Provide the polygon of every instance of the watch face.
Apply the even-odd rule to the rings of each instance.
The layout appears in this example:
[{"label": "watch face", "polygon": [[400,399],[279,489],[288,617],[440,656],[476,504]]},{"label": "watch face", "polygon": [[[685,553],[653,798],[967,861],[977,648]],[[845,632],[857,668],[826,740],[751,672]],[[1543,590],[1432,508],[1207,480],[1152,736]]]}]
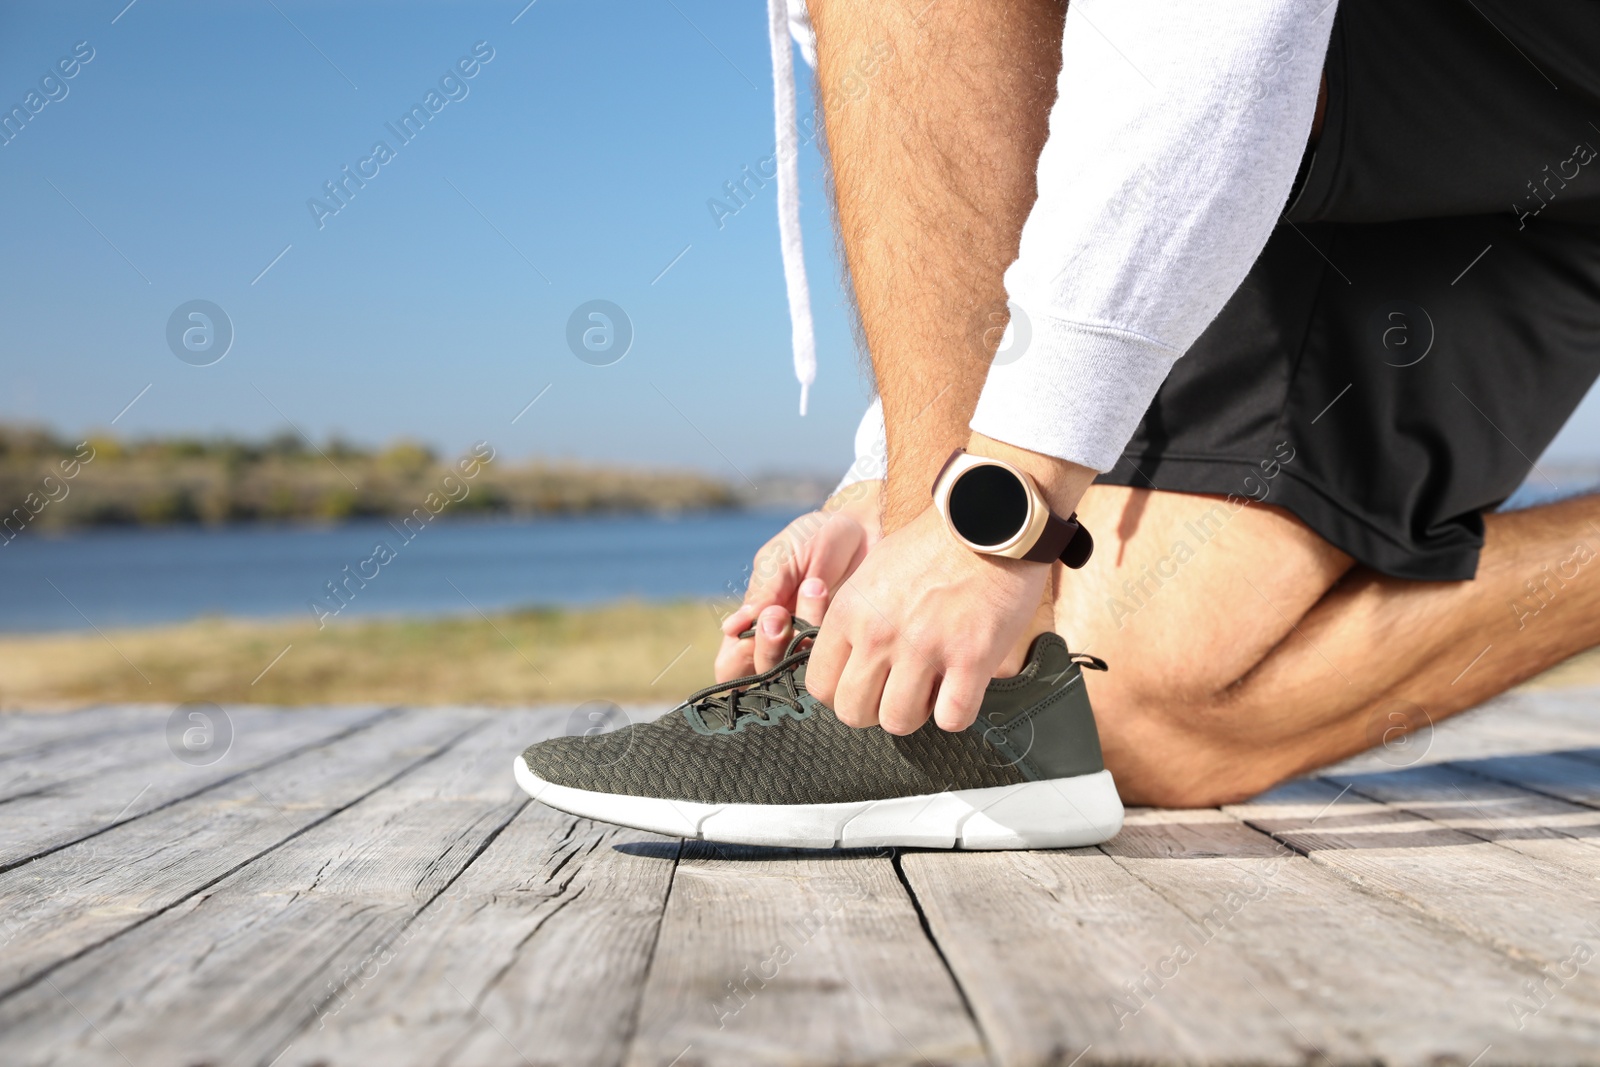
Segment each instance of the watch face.
[{"label": "watch face", "polygon": [[1004,467],[981,464],[960,475],[952,487],[948,499],[948,513],[952,526],[962,538],[974,545],[982,547],[997,547],[1017,536],[1026,525],[1029,511],[1028,495],[1018,477]]}]

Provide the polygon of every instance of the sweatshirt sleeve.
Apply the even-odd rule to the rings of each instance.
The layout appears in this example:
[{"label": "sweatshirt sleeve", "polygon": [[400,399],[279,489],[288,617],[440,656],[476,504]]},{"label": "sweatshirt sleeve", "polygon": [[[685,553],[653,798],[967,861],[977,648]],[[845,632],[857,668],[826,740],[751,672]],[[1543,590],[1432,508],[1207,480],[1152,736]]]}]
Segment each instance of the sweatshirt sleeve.
[{"label": "sweatshirt sleeve", "polygon": [[855,459],[831,495],[835,495],[849,486],[862,481],[886,479],[886,430],[881,399],[875,397],[865,413],[855,433],[854,445]]},{"label": "sweatshirt sleeve", "polygon": [[1038,167],[1038,198],[1022,231],[1019,255],[1004,276],[1013,319],[977,404],[970,427],[985,436],[1102,471],[1113,466],[1175,360],[1189,348],[1239,286],[1279,220],[1310,134],[1334,9],[1333,0],[1073,0],[1068,9],[1058,93]]}]

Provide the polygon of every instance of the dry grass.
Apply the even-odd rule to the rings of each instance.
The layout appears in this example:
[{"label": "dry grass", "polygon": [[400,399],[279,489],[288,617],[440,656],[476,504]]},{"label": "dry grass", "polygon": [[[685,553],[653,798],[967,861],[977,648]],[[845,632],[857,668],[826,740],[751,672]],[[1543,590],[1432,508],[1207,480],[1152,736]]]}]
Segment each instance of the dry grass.
[{"label": "dry grass", "polygon": [[[630,702],[674,701],[712,680],[711,663],[719,636],[712,606],[702,603],[649,604],[626,603],[585,610],[534,610],[480,618],[338,622],[318,632],[314,622],[262,622],[210,618],[181,625],[124,630],[0,638],[0,709],[60,709],[105,702],[177,702],[196,700],[282,704],[368,703],[521,705],[602,698]],[[267,670],[286,645],[290,651]]]},{"label": "dry grass", "polygon": [[[343,621],[318,631],[314,623],[209,619],[181,625],[117,631],[0,638],[0,709],[62,709],[95,703],[211,701],[298,705],[339,703],[474,704],[508,706],[605,698],[622,702],[670,702],[711,681],[711,662],[719,637],[712,605],[694,602],[669,604],[624,603],[592,609],[527,611],[482,618]],[[1600,684],[1600,648],[1583,653],[1527,683],[1531,687],[1548,688]],[[292,648],[267,670],[286,645]]]}]

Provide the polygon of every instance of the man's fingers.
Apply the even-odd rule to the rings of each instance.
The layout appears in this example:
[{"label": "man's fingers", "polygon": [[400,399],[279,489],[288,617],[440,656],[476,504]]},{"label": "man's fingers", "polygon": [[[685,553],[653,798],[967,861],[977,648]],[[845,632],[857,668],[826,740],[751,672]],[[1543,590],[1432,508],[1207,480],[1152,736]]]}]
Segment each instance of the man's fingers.
[{"label": "man's fingers", "polygon": [[762,610],[756,622],[754,644],[754,667],[756,672],[763,672],[772,668],[782,658],[792,632],[790,614],[783,606],[773,605]]},{"label": "man's fingers", "polygon": [[749,629],[759,610],[758,606],[750,604],[743,604],[722,620],[720,627],[725,636],[736,639],[742,632]]},{"label": "man's fingers", "polygon": [[862,728],[876,724],[884,686],[889,676],[890,664],[887,658],[869,658],[863,649],[855,648],[842,671],[832,707],[839,719],[847,725]]},{"label": "man's fingers", "polygon": [[754,660],[754,643],[750,640],[742,640],[737,637],[724,636],[714,662],[714,677],[716,681],[723,682],[755,673]]},{"label": "man's fingers", "polygon": [[823,578],[814,576],[806,579],[799,587],[794,612],[797,617],[818,626],[825,615],[830,598],[831,590],[830,584]]},{"label": "man's fingers", "polygon": [[797,543],[794,533],[795,524],[791,524],[764,546],[755,557],[744,600],[757,612],[771,604],[792,605],[796,589],[803,576],[802,543]]},{"label": "man's fingers", "polygon": [[841,636],[843,625],[836,627],[824,627],[815,639],[806,669],[805,686],[808,692],[819,701],[832,708],[840,674],[851,652],[849,643]]},{"label": "man's fingers", "polygon": [[934,702],[934,719],[938,726],[949,731],[958,731],[970,726],[976,719],[990,679],[978,674],[951,671],[940,682],[937,696]]},{"label": "man's fingers", "polygon": [[834,514],[808,544],[806,577],[797,590],[795,614],[812,623],[819,625],[825,614],[833,591],[842,585],[858,566],[866,551],[866,532],[858,522],[846,515]]},{"label": "man's fingers", "polygon": [[[839,513],[824,518],[819,512],[799,518],[765,546],[756,557],[745,598],[749,611],[738,620],[747,627],[760,610],[774,603],[796,612],[799,589],[804,579],[817,578],[829,589],[837,588],[858,566],[866,552],[867,534],[859,521]],[[806,608],[816,614],[801,616],[818,623],[827,604],[825,593],[810,597]]]},{"label": "man's fingers", "polygon": [[920,657],[913,653],[910,657],[896,662],[891,670],[884,688],[877,720],[886,732],[898,735],[907,735],[914,732],[925,723],[929,715],[936,678],[933,672]]}]

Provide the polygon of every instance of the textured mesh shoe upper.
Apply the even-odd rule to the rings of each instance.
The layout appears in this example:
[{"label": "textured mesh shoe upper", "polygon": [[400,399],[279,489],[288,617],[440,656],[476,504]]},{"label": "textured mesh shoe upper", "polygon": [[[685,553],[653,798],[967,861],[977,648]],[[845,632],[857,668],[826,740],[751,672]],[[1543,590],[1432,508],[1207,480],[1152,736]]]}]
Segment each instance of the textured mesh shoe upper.
[{"label": "textured mesh shoe upper", "polygon": [[[592,791],[710,803],[809,804],[848,802],[1016,784],[1037,776],[1018,746],[996,723],[1023,722],[1032,737],[1032,720],[1058,702],[1064,690],[1061,677],[1070,672],[1081,694],[1079,673],[1059,636],[1045,634],[1036,644],[1027,668],[1018,677],[992,682],[977,724],[954,734],[929,723],[909,736],[894,736],[879,728],[855,729],[840,722],[832,711],[804,692],[804,652],[785,670],[738,693],[731,708],[715,686],[654,722],[631,725],[608,734],[558,737],[532,746],[523,755],[529,770],[549,783]],[[1090,771],[1100,767],[1097,741],[1093,747]],[[802,636],[798,621],[794,647]]]},{"label": "textured mesh shoe upper", "polygon": [[715,803],[789,804],[831,803],[940,792],[949,789],[1013,784],[1025,780],[1021,770],[970,732],[950,734],[931,725],[902,738],[875,727],[859,730],[843,725],[831,711],[813,701],[816,710],[804,718],[781,717],[769,725],[747,725],[736,733],[699,734],[679,710],[651,723],[633,725],[594,737],[560,737],[530,747],[524,757],[531,771],[548,782],[594,791]]}]

